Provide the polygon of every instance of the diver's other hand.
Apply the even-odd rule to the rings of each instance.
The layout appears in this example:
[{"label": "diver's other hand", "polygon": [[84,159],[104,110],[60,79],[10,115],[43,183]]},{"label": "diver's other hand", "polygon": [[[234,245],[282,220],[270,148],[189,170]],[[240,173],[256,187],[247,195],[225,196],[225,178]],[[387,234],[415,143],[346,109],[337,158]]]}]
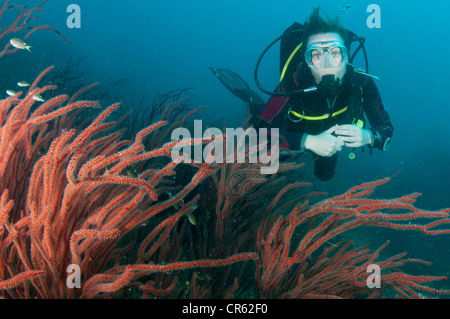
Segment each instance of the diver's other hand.
[{"label": "diver's other hand", "polygon": [[311,151],[320,156],[326,157],[330,157],[337,153],[337,152],[342,150],[344,143],[339,137],[332,135],[337,129],[339,125],[335,125],[329,129],[317,135],[306,135],[303,142],[303,148]]},{"label": "diver's other hand", "polygon": [[335,133],[340,139],[344,141],[344,145],[348,147],[361,147],[372,144],[372,134],[367,130],[359,127],[355,125],[340,125],[335,131]]}]

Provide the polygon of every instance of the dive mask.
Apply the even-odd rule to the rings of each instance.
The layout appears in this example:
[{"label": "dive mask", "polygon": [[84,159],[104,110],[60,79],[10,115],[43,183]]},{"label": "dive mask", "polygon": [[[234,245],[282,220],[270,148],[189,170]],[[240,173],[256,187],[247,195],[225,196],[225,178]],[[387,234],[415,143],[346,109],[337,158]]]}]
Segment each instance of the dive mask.
[{"label": "dive mask", "polygon": [[349,58],[348,55],[348,51],[344,44],[340,41],[334,40],[333,41],[319,42],[315,42],[310,44],[306,50],[304,55],[306,62],[308,66],[314,69],[339,68],[346,64]]}]

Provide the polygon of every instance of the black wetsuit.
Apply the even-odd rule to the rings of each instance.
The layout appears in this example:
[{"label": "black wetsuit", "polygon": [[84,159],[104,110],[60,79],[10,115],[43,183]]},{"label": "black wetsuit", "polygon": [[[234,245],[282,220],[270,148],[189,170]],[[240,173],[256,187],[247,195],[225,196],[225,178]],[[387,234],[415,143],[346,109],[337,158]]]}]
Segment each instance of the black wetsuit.
[{"label": "black wetsuit", "polygon": [[[274,96],[264,105],[253,104],[249,107],[255,116],[254,124],[258,127],[278,127],[284,139],[280,146],[292,150],[299,150],[303,134],[318,135],[336,124],[353,124],[366,127],[366,118],[371,125],[368,129],[372,132],[374,139],[373,144],[368,147],[375,147],[381,150],[386,150],[393,133],[393,128],[389,116],[384,107],[378,90],[374,81],[370,76],[355,72],[352,66],[348,65],[341,89],[334,102],[326,99],[318,92],[314,92],[286,97]],[[314,79],[309,69],[305,68],[297,71],[292,78],[281,82],[275,91],[288,92],[298,89],[302,89],[314,86]],[[322,157],[314,154],[314,165],[315,175],[322,180],[328,180],[333,177],[337,161],[337,154],[330,157]]]}]

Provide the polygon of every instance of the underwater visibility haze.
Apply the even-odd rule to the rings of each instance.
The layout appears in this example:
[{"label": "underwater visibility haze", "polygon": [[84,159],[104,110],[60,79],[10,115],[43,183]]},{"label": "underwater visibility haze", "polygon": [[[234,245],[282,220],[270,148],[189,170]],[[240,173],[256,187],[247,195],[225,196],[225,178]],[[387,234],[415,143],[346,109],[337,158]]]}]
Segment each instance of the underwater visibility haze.
[{"label": "underwater visibility haze", "polygon": [[[318,0],[296,1],[177,0],[155,1],[80,0],[0,1],[0,161],[0,298],[214,298],[449,298],[450,249],[449,184],[450,139],[448,81],[450,66],[447,61],[450,3],[438,0],[429,6],[417,1],[364,1]],[[308,153],[280,162],[278,174],[260,174],[262,163],[177,163],[170,158],[173,150],[181,145],[170,137],[176,128],[192,129],[195,120],[201,120],[205,128],[246,128],[249,114],[245,104],[217,80],[209,67],[233,69],[266,102],[270,96],[260,91],[254,81],[255,66],[264,49],[295,22],[304,23],[314,8],[321,6],[324,16],[338,16],[345,27],[364,39],[370,74],[377,77],[376,84],[395,129],[389,151],[354,149],[353,157],[341,152],[333,180],[324,182],[314,177],[312,156]],[[266,53],[259,68],[259,80],[265,88],[274,89],[279,81],[279,43]],[[370,264],[382,268],[381,287],[371,287]],[[370,27],[371,4],[378,5],[380,26]],[[361,51],[352,63],[358,68],[366,68]],[[186,143],[200,147],[209,141],[192,139]],[[69,27],[76,19],[80,27]]]}]

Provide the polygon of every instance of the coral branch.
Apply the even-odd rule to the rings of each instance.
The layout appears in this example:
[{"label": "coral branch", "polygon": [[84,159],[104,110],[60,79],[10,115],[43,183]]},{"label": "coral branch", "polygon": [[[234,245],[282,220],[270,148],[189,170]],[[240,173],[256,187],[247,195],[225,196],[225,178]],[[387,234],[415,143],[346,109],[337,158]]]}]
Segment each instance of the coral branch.
[{"label": "coral branch", "polygon": [[27,271],[19,274],[7,280],[1,281],[0,282],[0,289],[12,289],[16,287],[23,282],[42,275],[45,272],[42,270],[40,271]]},{"label": "coral branch", "polygon": [[[385,261],[376,261],[383,270],[382,282],[384,288],[376,293],[366,286],[367,266],[375,261],[386,244],[373,253],[363,247],[348,251],[349,243],[338,243],[332,247],[328,247],[331,240],[351,229],[362,226],[380,226],[388,228],[406,230],[418,230],[429,235],[450,234],[448,210],[434,212],[418,209],[412,205],[418,194],[408,195],[394,200],[379,200],[366,198],[377,188],[390,180],[385,179],[352,187],[346,194],[324,200],[311,206],[299,203],[294,206],[289,215],[275,214],[278,218],[276,222],[270,225],[266,216],[259,234],[258,249],[261,256],[257,263],[256,279],[264,297],[305,298],[345,298],[386,296],[396,291],[403,297],[415,297],[420,296],[414,290],[437,293],[450,293],[444,290],[439,291],[421,284],[444,279],[446,277],[424,276],[413,276],[400,272],[393,271],[408,262],[424,262],[419,260],[403,259],[401,254]],[[269,207],[270,211],[293,186],[285,188]],[[421,219],[432,219],[433,221],[427,224],[404,223]],[[300,239],[295,241],[297,231],[303,232]],[[430,230],[438,226],[444,226],[444,229]],[[297,242],[295,250],[290,246]]]},{"label": "coral branch", "polygon": [[23,6],[11,5],[8,6],[9,0],[6,0],[3,5],[0,11],[0,20],[6,11],[13,9],[20,9],[17,13],[15,17],[13,22],[9,25],[5,26],[0,29],[0,41],[4,38],[8,38],[8,41],[4,48],[0,53],[0,58],[6,54],[10,54],[16,52],[19,48],[10,49],[11,45],[9,40],[14,37],[17,32],[29,30],[23,38],[23,40],[27,40],[31,35],[38,31],[45,30],[51,30],[56,33],[69,43],[71,42],[59,32],[50,25],[42,25],[34,27],[30,27],[29,23],[33,20],[39,17],[33,14],[39,11],[45,11],[41,8],[48,0],[45,1],[40,4],[33,7],[27,8],[28,5]]}]

